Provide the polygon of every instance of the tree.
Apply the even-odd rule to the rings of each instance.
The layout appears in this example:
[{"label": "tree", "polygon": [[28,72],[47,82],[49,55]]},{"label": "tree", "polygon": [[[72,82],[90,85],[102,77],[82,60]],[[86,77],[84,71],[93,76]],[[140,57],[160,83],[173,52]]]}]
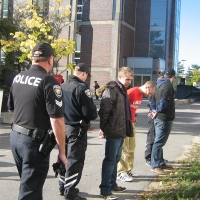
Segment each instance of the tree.
[{"label": "tree", "polygon": [[183,78],[185,76],[184,71],[184,66],[183,65],[179,60],[178,65],[178,70],[177,74],[176,85],[180,84],[181,78]]},{"label": "tree", "polygon": [[191,65],[188,69],[186,75],[186,84],[189,85],[193,85],[193,82],[195,82],[199,84],[200,86],[200,65],[199,67],[196,63],[195,65]]},{"label": "tree", "polygon": [[[70,54],[74,53],[74,46],[75,42],[64,38],[59,38],[61,32],[63,28],[69,24],[70,6],[68,5],[64,6],[64,0],[54,0],[54,6],[51,6],[51,10],[48,15],[45,16],[43,11],[46,9],[44,6],[38,6],[37,4],[29,2],[24,5],[17,5],[18,7],[14,9],[14,13],[13,24],[18,24],[18,31],[10,34],[12,38],[6,39],[0,39],[1,48],[6,54],[13,53],[19,56],[15,59],[15,63],[22,63],[25,67],[29,66],[33,48],[38,42],[43,41],[49,43],[53,47],[54,51],[54,59],[55,63],[54,67],[56,67],[56,74],[57,70],[58,63],[61,58],[66,57]],[[20,68],[18,71],[22,70]]]}]

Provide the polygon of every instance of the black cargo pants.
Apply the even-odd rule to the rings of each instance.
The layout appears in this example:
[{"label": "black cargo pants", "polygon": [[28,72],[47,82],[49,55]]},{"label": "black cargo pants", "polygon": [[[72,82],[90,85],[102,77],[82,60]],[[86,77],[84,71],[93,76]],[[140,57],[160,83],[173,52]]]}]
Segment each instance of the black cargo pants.
[{"label": "black cargo pants", "polygon": [[42,195],[42,191],[45,180],[46,179],[49,167],[49,161],[50,155],[44,156],[40,153],[39,152],[39,148],[40,144],[36,142],[32,141],[32,138],[28,136],[13,130],[12,131],[10,135],[10,145],[13,156],[19,173],[20,179],[20,187],[18,200],[41,200],[43,199]]},{"label": "black cargo pants", "polygon": [[155,138],[155,130],[154,123],[154,119],[153,119],[150,117],[148,117],[148,130],[146,142],[145,153],[145,159],[148,160],[146,159],[151,159],[151,156],[152,148]]},{"label": "black cargo pants", "polygon": [[84,166],[85,157],[85,153],[87,148],[87,131],[82,138],[78,137],[80,126],[73,126],[67,125],[66,127],[67,137],[66,142],[67,140],[66,151],[66,156],[68,161],[66,169],[65,178],[64,176],[60,176],[59,183],[59,189],[62,190],[64,189],[64,196],[70,199],[73,199],[77,194],[75,190],[75,188],[80,181],[82,175],[82,171]]}]

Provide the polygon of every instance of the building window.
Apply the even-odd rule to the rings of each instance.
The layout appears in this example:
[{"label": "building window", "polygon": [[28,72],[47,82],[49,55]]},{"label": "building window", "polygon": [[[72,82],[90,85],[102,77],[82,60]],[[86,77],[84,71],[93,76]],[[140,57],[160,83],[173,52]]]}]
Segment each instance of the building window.
[{"label": "building window", "polygon": [[134,74],[142,74],[140,75],[145,74],[150,74],[151,76],[152,70],[151,68],[134,68]]},{"label": "building window", "polygon": [[150,42],[149,57],[157,58],[161,58],[164,59],[164,55],[165,39],[165,32],[161,31],[151,31],[150,36]]},{"label": "building window", "polygon": [[113,0],[113,14],[112,19],[115,20],[116,16],[116,0]]},{"label": "building window", "polygon": [[3,18],[7,18],[8,16],[9,3],[8,0],[4,0],[3,3]]},{"label": "building window", "polygon": [[0,65],[5,65],[5,53],[2,51],[0,51]]},{"label": "building window", "polygon": [[82,21],[82,19],[83,7],[85,0],[78,0],[77,7],[77,21]]},{"label": "building window", "polygon": [[40,10],[38,15],[41,17],[43,16],[47,16],[49,12],[49,0],[33,0],[32,2],[34,5],[34,3],[40,7]]}]

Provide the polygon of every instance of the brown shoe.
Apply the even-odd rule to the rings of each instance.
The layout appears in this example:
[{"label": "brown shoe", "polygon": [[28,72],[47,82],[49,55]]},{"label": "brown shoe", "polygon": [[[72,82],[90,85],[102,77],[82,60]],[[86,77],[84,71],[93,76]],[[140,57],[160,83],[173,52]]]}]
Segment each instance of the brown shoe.
[{"label": "brown shoe", "polygon": [[173,168],[173,166],[169,165],[165,165],[161,166],[161,169],[165,169],[172,170]]},{"label": "brown shoe", "polygon": [[152,171],[160,175],[161,175],[165,174],[164,170],[160,168],[155,168],[150,170]]}]

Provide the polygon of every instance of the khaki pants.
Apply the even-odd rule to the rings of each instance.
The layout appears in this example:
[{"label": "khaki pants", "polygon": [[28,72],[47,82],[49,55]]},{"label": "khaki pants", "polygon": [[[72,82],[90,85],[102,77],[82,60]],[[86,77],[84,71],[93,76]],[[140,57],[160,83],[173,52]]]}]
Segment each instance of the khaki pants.
[{"label": "khaki pants", "polygon": [[121,158],[117,166],[117,172],[118,174],[124,172],[131,171],[133,169],[134,161],[134,152],[136,144],[135,140],[136,136],[135,126],[134,123],[132,123],[134,135],[134,137],[126,137],[124,140],[124,142],[122,148],[122,153]]}]

